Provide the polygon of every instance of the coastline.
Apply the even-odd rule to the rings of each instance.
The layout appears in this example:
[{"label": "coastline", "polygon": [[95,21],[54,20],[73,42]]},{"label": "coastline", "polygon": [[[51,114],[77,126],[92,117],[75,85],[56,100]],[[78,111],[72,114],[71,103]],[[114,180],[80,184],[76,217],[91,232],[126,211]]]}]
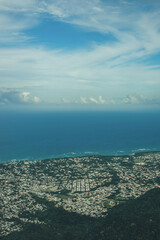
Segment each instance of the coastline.
[{"label": "coastline", "polygon": [[[40,160],[48,158],[57,158],[93,155],[123,155],[128,155],[137,152],[153,151],[160,150],[160,127],[160,114],[138,113],[131,114],[127,113],[96,113],[81,113],[41,114],[20,114],[16,115],[10,114],[6,114],[1,120],[0,130],[1,134],[0,155],[0,162],[8,162],[25,160],[27,161]],[[11,125],[9,119],[13,120]],[[29,120],[30,125],[27,124]]]},{"label": "coastline", "polygon": [[97,152],[94,154],[89,154],[92,152],[87,152],[87,154],[78,154],[74,153],[62,154],[60,157],[59,155],[56,157],[54,156],[42,158],[28,159],[23,158],[21,159],[14,159],[6,161],[1,161],[0,159],[0,164],[12,163],[17,162],[27,162],[42,161],[63,159],[75,158],[80,157],[78,158],[89,157],[98,157],[96,156],[103,157],[111,158],[116,157],[121,157],[138,156],[142,156],[146,154],[159,153],[160,153],[160,150],[141,151],[139,151],[137,150],[137,152],[133,152],[128,154],[114,154],[116,155],[108,154],[101,154]]}]

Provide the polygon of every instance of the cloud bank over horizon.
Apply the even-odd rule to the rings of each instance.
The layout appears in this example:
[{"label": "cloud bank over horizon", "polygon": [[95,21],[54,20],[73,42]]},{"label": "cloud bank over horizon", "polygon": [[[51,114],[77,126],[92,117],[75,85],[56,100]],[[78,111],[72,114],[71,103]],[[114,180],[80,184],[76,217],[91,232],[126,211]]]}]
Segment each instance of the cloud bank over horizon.
[{"label": "cloud bank over horizon", "polygon": [[121,105],[159,105],[160,90],[160,4],[157,0],[152,1],[148,0],[140,2],[136,0],[131,1],[115,0],[117,1],[91,0],[83,0],[79,2],[78,0],[28,0],[24,2],[17,0],[13,1],[9,0],[0,0],[0,53],[1,57],[0,62],[0,105],[17,104],[29,104],[37,106],[44,103],[54,107],[55,104],[64,104],[64,109],[67,104],[81,104],[81,106],[93,104],[97,107],[100,106],[117,105],[118,108]]},{"label": "cloud bank over horizon", "polygon": [[31,96],[31,93],[29,92],[22,92],[14,90],[1,90],[0,93],[0,105],[17,104],[35,104],[40,103],[40,99],[36,96]]}]

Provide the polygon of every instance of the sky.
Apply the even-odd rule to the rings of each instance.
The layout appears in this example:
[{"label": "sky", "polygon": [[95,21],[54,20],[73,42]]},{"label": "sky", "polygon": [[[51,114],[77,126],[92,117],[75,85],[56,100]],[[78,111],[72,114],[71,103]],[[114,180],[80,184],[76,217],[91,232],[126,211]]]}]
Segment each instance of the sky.
[{"label": "sky", "polygon": [[0,108],[17,107],[27,108],[76,109],[116,109],[125,108],[130,109],[139,107],[160,108],[160,0],[89,0],[18,0],[0,0]]}]

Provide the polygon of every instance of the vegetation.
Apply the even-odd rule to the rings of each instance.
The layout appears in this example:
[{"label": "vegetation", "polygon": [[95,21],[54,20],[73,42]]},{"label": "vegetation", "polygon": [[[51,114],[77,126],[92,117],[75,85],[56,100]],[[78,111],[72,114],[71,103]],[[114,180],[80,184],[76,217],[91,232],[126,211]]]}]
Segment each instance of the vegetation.
[{"label": "vegetation", "polygon": [[138,199],[130,200],[126,202],[111,209],[108,215],[104,220],[103,225],[101,232],[101,239],[118,240],[159,240],[160,238],[160,189],[154,189],[149,191]]}]

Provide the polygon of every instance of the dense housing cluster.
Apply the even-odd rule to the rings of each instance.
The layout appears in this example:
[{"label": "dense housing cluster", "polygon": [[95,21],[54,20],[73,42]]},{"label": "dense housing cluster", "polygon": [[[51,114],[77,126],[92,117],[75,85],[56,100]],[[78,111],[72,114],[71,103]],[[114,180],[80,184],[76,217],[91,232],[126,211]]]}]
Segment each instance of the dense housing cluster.
[{"label": "dense housing cluster", "polygon": [[136,198],[151,189],[160,186],[160,152],[152,152],[148,153],[134,154],[127,156],[89,156],[68,158],[56,159],[50,159],[39,161],[25,161],[0,164],[0,210],[1,208],[0,217],[1,235],[4,236],[11,232],[23,229],[22,228],[21,222],[34,222],[40,224],[44,221],[29,217],[37,211],[45,211],[46,207],[45,200],[40,203],[36,201],[36,197],[47,200],[52,203],[57,207],[62,207],[67,211],[73,212],[94,217],[104,217],[107,213],[108,209],[130,198]]}]

